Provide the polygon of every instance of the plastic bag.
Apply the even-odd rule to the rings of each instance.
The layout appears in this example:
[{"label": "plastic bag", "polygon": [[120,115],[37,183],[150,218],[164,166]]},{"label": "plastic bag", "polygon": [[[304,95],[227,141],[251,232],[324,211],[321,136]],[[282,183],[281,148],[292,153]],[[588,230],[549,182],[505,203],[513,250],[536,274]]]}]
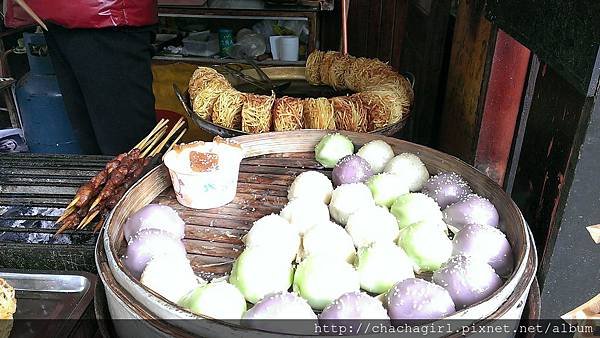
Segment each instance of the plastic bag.
[{"label": "plastic bag", "polygon": [[[303,33],[309,34],[308,33],[308,25],[306,21],[294,20],[279,20],[276,24],[279,28],[280,29],[284,28],[283,29],[288,31],[288,32],[300,37]],[[291,35],[289,34],[284,34],[286,35]]]},{"label": "plastic bag", "polygon": [[[266,40],[270,36],[274,35],[273,30],[273,28],[276,23],[276,21],[270,20],[263,20],[253,25],[252,28],[255,32],[262,35],[265,39]],[[270,45],[266,43],[266,52],[271,52],[270,49]]]}]

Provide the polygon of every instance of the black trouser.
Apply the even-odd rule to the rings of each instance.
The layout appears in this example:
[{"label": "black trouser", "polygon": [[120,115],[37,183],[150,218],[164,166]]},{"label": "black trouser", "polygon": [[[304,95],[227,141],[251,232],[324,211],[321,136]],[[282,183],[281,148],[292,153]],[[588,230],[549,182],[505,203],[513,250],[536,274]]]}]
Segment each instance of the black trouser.
[{"label": "black trouser", "polygon": [[55,25],[48,25],[49,31],[45,33],[46,40],[63,97],[66,109],[76,136],[80,142],[83,152],[89,154],[108,154],[113,155],[127,151],[142,139],[155,125],[154,98],[152,90],[151,53],[151,43],[154,27],[124,27],[100,29],[68,29]]}]

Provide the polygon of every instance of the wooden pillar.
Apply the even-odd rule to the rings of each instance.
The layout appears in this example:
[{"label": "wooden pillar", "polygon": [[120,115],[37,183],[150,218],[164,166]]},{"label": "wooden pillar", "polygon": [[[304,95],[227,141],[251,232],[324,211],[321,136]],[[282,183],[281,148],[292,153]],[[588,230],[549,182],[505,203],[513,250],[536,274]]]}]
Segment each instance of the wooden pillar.
[{"label": "wooden pillar", "polygon": [[[561,191],[565,183],[565,176],[572,156],[571,149],[576,146],[576,131],[581,120],[586,98],[567,82],[549,65],[542,63],[536,72],[529,75],[536,78],[533,92],[527,103],[530,107],[526,124],[520,127],[524,129],[521,151],[516,169],[512,197],[519,206],[531,228],[537,243],[541,259],[545,246],[549,245],[548,241],[553,237],[551,230],[560,199]],[[539,280],[543,284],[543,277]]]},{"label": "wooden pillar", "polygon": [[483,110],[479,127],[479,133],[475,153],[474,166],[502,186],[507,168],[514,136],[527,75],[530,56],[530,51],[525,47],[501,30],[498,30],[496,38],[491,68],[487,80],[487,88],[484,98]]},{"label": "wooden pillar", "polygon": [[484,16],[485,2],[480,0],[466,0],[459,3],[454,31],[446,91],[442,114],[440,123],[439,146],[441,150],[458,157],[469,163],[473,163],[479,135],[479,124],[481,117],[484,103],[483,99],[487,84],[486,79],[490,68],[496,32],[492,25]]},{"label": "wooden pillar", "polygon": [[539,273],[543,281],[541,318],[555,318],[585,302],[600,292],[600,245],[596,244],[584,227],[600,223],[600,189],[597,183],[600,170],[600,106],[599,97],[587,98],[579,96],[580,110],[576,112],[564,110],[562,117],[570,119],[575,115],[580,115],[578,122],[568,123],[561,119],[554,125],[561,124],[566,126],[555,129],[554,133],[558,134],[566,131],[567,126],[572,126],[574,141],[572,147],[563,153],[558,142],[561,136],[555,135],[554,142],[548,144],[551,157],[558,155],[567,161],[558,172],[549,172],[545,179],[550,191],[544,193],[546,208],[550,217],[549,222],[550,228],[546,236],[546,245],[540,267]]},{"label": "wooden pillar", "polygon": [[530,56],[530,51],[503,31],[498,29],[485,18],[485,10],[483,1],[460,1],[458,9],[452,47],[444,107],[441,120],[439,148],[470,163],[502,186],[507,169],[526,79]]},{"label": "wooden pillar", "polygon": [[444,93],[443,91],[447,69],[447,49],[449,49],[449,28],[451,0],[422,1],[409,1],[406,28],[406,37],[403,43],[401,63],[399,69],[410,72],[415,76],[415,100],[407,128],[399,135],[414,142],[430,146],[435,146],[437,138],[437,127],[440,118],[439,113]]},{"label": "wooden pillar", "polygon": [[532,63],[511,165],[507,185],[533,231],[541,260],[538,278],[541,284],[541,318],[556,318],[585,302],[600,292],[600,246],[594,243],[585,226],[600,223],[600,190],[596,183],[600,165],[600,100],[598,90],[600,82],[600,2],[593,0],[488,0],[489,16],[497,25],[536,54]]}]

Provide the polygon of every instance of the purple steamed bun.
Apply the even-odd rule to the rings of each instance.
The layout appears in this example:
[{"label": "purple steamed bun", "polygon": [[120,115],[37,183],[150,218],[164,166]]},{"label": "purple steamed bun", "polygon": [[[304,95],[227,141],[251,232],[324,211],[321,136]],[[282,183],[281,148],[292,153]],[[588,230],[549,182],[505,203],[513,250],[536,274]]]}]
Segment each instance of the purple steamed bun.
[{"label": "purple steamed bun", "polygon": [[141,229],[156,229],[163,230],[172,234],[172,236],[178,239],[184,238],[185,223],[179,216],[175,210],[168,206],[156,204],[150,204],[130,215],[123,227],[126,241],[129,241],[131,237]]},{"label": "purple steamed bun", "polygon": [[317,317],[306,300],[293,293],[282,291],[283,292],[272,293],[267,295],[250,309],[243,314],[242,319],[317,319]]},{"label": "purple steamed bun", "polygon": [[334,320],[354,320],[361,319],[384,320],[390,320],[381,302],[377,299],[370,296],[364,292],[355,291],[346,293],[335,300],[326,307],[319,316],[319,320],[323,321]]},{"label": "purple steamed bun", "polygon": [[171,234],[165,231],[156,229],[142,229],[132,236],[128,244],[125,256],[122,258],[125,266],[135,278],[140,278],[143,271],[147,264],[152,258],[165,255],[175,255],[186,256],[186,251],[182,241],[174,238]]},{"label": "purple steamed bun", "polygon": [[403,320],[407,319],[412,320],[435,320],[443,318],[455,312],[455,306],[449,292],[440,286],[422,279],[414,278],[408,278],[397,283],[389,290],[386,297],[386,301],[389,315],[392,320]]},{"label": "purple steamed bun", "polygon": [[513,269],[513,257],[511,247],[505,235],[499,230],[491,226],[470,224],[464,227],[453,239],[453,255],[463,255],[482,260],[494,268],[497,274],[501,276],[509,276]]},{"label": "purple steamed bun", "polygon": [[368,162],[360,156],[354,154],[343,157],[332,170],[332,181],[335,187],[344,184],[364,182],[372,176],[373,172]]},{"label": "purple steamed bun", "polygon": [[488,225],[494,227],[498,227],[499,220],[499,216],[497,211],[493,204],[488,200],[476,194],[469,194],[457,202],[444,209],[443,214],[444,221],[453,232],[456,233],[462,229],[465,225],[472,224]]},{"label": "purple steamed bun", "polygon": [[467,256],[458,255],[451,258],[438,270],[433,273],[433,282],[445,288],[450,294],[457,309],[462,309],[481,301],[491,295],[502,286],[502,281],[490,265],[482,261],[471,258]]},{"label": "purple steamed bun", "polygon": [[242,324],[247,327],[257,329],[274,332],[294,334],[309,334],[314,332],[314,328],[317,323],[317,317],[306,300],[293,293],[282,291],[283,292],[272,293],[267,295],[242,315]]},{"label": "purple steamed bun", "polygon": [[447,206],[459,201],[462,198],[473,192],[463,177],[453,172],[442,172],[428,179],[424,185],[421,192],[435,200],[442,209],[446,208]]},{"label": "purple steamed bun", "polygon": [[[355,291],[346,293],[335,300],[326,307],[319,316],[319,322],[322,334],[327,335],[343,335],[345,336],[362,335],[366,332],[358,332],[359,328],[368,325],[374,325],[388,327],[390,324],[390,319],[381,301],[375,298],[370,296],[364,292]],[[335,331],[330,329],[334,327],[344,328],[344,331]]]}]

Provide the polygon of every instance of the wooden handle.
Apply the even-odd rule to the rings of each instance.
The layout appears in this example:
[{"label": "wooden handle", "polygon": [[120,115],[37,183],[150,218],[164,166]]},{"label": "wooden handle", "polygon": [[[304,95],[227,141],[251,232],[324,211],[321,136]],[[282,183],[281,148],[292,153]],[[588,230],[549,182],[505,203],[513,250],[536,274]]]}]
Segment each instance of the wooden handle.
[{"label": "wooden handle", "polygon": [[24,11],[34,19],[44,30],[48,31],[48,29],[44,22],[41,19],[24,1],[25,0],[15,0],[15,4],[16,3],[21,7],[22,7]]}]

